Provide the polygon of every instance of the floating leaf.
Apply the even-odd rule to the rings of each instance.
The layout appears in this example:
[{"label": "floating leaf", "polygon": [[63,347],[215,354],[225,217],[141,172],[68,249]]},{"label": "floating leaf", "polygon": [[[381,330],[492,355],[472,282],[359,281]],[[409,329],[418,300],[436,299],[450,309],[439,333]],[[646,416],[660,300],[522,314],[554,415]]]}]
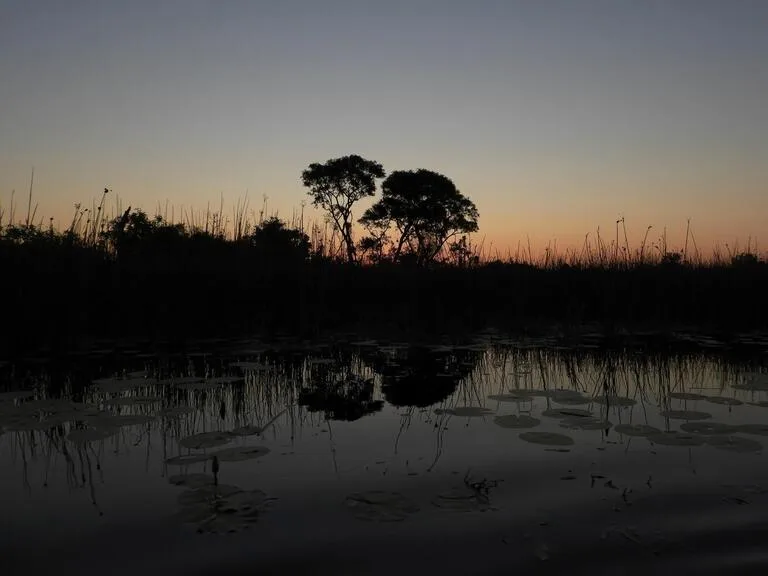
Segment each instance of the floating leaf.
[{"label": "floating leaf", "polygon": [[194,412],[197,410],[193,407],[189,406],[180,406],[161,410],[158,414],[158,416],[169,418],[177,418]]},{"label": "floating leaf", "polygon": [[497,395],[489,395],[488,398],[490,400],[500,402],[514,402],[518,403],[531,401],[532,397],[527,395],[507,394],[499,394]]},{"label": "floating leaf", "polygon": [[689,433],[710,435],[725,434],[731,434],[737,431],[737,427],[727,424],[712,422],[687,422],[680,425],[681,430]]},{"label": "floating leaf", "polygon": [[86,443],[100,441],[115,435],[118,431],[115,429],[109,429],[105,428],[99,429],[87,428],[89,429],[78,429],[70,431],[66,438],[76,444]]},{"label": "floating leaf", "polygon": [[747,390],[760,391],[768,391],[768,374],[756,373],[746,375],[745,381],[741,383],[734,385],[734,388]]},{"label": "floating leaf", "polygon": [[618,433],[629,436],[642,437],[646,437],[662,433],[661,430],[652,426],[641,424],[636,425],[624,424],[619,424],[613,429]]},{"label": "floating leaf", "polygon": [[689,400],[693,401],[702,400],[706,398],[704,395],[695,393],[683,392],[673,392],[669,394],[670,398],[682,400]]},{"label": "floating leaf", "polygon": [[631,398],[621,396],[613,395],[608,395],[606,396],[600,396],[593,398],[594,402],[603,405],[626,407],[635,405],[637,401]]},{"label": "floating leaf", "polygon": [[202,454],[189,454],[187,455],[182,455],[171,457],[165,460],[166,465],[180,466],[184,466],[204,462],[210,459],[212,457],[210,455]]},{"label": "floating leaf", "polygon": [[194,376],[181,376],[177,377],[170,377],[159,380],[157,380],[157,385],[162,385],[181,386],[195,384],[203,381],[204,379],[202,377]]},{"label": "floating leaf", "polygon": [[581,405],[590,403],[591,399],[577,392],[566,392],[556,392],[551,395],[551,400],[556,403],[567,405]]},{"label": "floating leaf", "polygon": [[752,453],[761,452],[763,447],[761,443],[755,440],[733,436],[712,436],[705,439],[706,444],[722,450],[738,453]]},{"label": "floating leaf", "polygon": [[747,424],[741,425],[735,427],[738,432],[749,434],[764,436],[768,436],[768,424]]},{"label": "floating leaf", "polygon": [[733,406],[741,405],[744,403],[737,399],[729,397],[717,396],[707,396],[706,401],[713,403],[722,405]]},{"label": "floating leaf", "polygon": [[214,477],[211,475],[200,473],[192,473],[188,474],[181,474],[173,475],[168,478],[169,483],[176,486],[183,486],[195,489],[214,484]]},{"label": "floating leaf", "polygon": [[485,408],[479,407],[464,406],[460,407],[457,407],[445,410],[445,413],[455,416],[460,417],[476,417],[485,416],[493,413],[493,411]]},{"label": "floating leaf", "polygon": [[238,436],[249,436],[258,435],[263,432],[263,428],[258,426],[252,425],[247,425],[245,426],[239,427],[232,430],[231,433]]},{"label": "floating leaf", "polygon": [[189,505],[209,503],[219,498],[224,498],[242,491],[239,487],[225,484],[220,484],[215,486],[208,485],[182,492],[179,496],[177,501],[181,506]]},{"label": "floating leaf", "polygon": [[606,430],[612,427],[612,423],[606,420],[601,420],[596,418],[569,417],[561,420],[560,425],[563,428],[574,430]]},{"label": "floating leaf", "polygon": [[693,420],[701,420],[708,419],[713,416],[709,413],[697,411],[677,410],[669,410],[661,412],[661,416],[672,419]]},{"label": "floating leaf", "polygon": [[220,450],[215,452],[211,456],[217,456],[220,462],[238,462],[262,457],[270,452],[269,448],[261,446],[244,446],[240,447],[236,447]]},{"label": "floating leaf", "polygon": [[231,442],[233,437],[229,432],[223,431],[218,431],[214,432],[207,432],[195,434],[184,438],[179,441],[180,445],[186,448],[193,449],[203,449],[217,447]]},{"label": "floating leaf", "polygon": [[669,446],[700,446],[705,442],[703,437],[687,433],[675,431],[663,432],[647,436],[647,439],[654,444]]},{"label": "floating leaf", "polygon": [[587,410],[572,408],[558,408],[556,409],[549,409],[542,412],[542,416],[549,417],[560,419],[567,418],[588,418],[593,417],[593,413]]},{"label": "floating leaf", "polygon": [[574,440],[569,436],[561,434],[548,432],[524,432],[519,435],[520,439],[530,443],[547,445],[552,446],[569,446],[574,444]]},{"label": "floating leaf", "polygon": [[405,520],[409,515],[419,511],[419,506],[397,492],[373,491],[357,493],[347,496],[346,505],[357,519],[384,522]]},{"label": "floating leaf", "polygon": [[539,425],[541,421],[538,419],[525,415],[505,415],[503,416],[498,416],[494,418],[494,423],[503,428],[518,429],[533,428]]},{"label": "floating leaf", "polygon": [[457,487],[441,493],[432,500],[433,505],[446,510],[466,512],[475,511],[487,511],[490,507],[489,500],[486,496],[466,486]]}]

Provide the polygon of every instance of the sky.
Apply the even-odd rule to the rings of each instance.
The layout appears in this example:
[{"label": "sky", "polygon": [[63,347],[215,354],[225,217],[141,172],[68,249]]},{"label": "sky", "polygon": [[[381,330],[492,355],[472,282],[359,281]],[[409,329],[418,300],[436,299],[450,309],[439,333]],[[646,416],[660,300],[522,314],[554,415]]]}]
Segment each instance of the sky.
[{"label": "sky", "polygon": [[658,238],[666,226],[670,243],[682,244],[689,218],[699,248],[759,242],[761,252],[768,244],[768,1],[762,0],[305,0],[0,0],[0,202],[7,209],[14,189],[18,213],[25,212],[32,167],[38,215],[67,224],[77,201],[89,205],[106,186],[126,204],[152,211],[169,203],[175,213],[225,201],[225,211],[246,197],[256,210],[268,196],[268,210],[288,218],[308,198],[299,177],[308,164],[354,153],[382,163],[387,171],[427,168],[448,176],[478,206],[480,231],[475,240],[502,254],[530,241],[535,252],[556,241],[558,249],[581,246],[587,233],[614,237],[617,219],[624,217],[633,247],[651,225],[650,241]]}]

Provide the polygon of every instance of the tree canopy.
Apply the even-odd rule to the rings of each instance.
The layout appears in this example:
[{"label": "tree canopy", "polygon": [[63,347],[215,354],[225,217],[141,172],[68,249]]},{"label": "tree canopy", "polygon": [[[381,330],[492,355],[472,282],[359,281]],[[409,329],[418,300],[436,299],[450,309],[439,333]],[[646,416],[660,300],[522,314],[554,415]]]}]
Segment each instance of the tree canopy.
[{"label": "tree canopy", "polygon": [[327,160],[324,164],[314,163],[302,172],[302,182],[308,189],[314,206],[323,208],[328,214],[346,249],[348,262],[356,261],[356,253],[352,230],[352,207],[360,199],[374,195],[376,190],[376,180],[385,176],[385,171],[381,164],[355,155]]},{"label": "tree canopy", "polygon": [[[384,244],[392,242],[392,257],[395,262],[406,252],[411,254],[418,264],[424,265],[434,260],[449,240],[459,234],[464,234],[477,231],[479,213],[474,203],[460,192],[449,178],[441,174],[424,169],[412,171],[394,171],[382,183],[382,198],[367,210],[359,220],[371,234],[363,243],[367,248],[378,247],[380,251]],[[389,233],[393,229],[397,232],[394,240],[390,240]]]}]

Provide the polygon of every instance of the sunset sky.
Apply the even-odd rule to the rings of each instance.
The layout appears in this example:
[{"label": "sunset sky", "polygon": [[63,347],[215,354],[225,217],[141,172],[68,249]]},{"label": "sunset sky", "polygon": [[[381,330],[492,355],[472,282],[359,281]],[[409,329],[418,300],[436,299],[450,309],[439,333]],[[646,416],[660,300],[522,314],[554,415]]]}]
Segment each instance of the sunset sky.
[{"label": "sunset sky", "polygon": [[530,237],[536,251],[555,239],[560,247],[582,244],[585,234],[600,228],[612,237],[617,218],[624,216],[634,244],[651,224],[653,240],[668,226],[670,240],[681,245],[689,217],[700,249],[757,239],[763,252],[768,244],[768,0],[290,0],[0,0],[0,200],[7,209],[13,189],[24,213],[31,169],[35,167],[35,198],[40,216],[69,220],[74,202],[90,203],[106,185],[127,203],[153,211],[158,203],[200,208],[224,195],[227,209],[246,194],[257,210],[265,193],[271,210],[288,217],[307,198],[299,176],[307,164],[353,153],[381,162],[387,170],[426,168],[446,174],[480,210],[480,237],[503,252]]}]

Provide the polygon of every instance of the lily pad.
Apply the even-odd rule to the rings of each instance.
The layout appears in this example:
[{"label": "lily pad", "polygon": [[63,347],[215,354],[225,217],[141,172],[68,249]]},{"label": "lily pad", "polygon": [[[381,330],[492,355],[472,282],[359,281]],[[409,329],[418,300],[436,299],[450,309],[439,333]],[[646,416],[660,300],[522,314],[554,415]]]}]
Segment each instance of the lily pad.
[{"label": "lily pad", "polygon": [[713,416],[709,413],[699,411],[677,410],[661,411],[661,416],[672,419],[691,420],[704,420],[712,417]]},{"label": "lily pad", "polygon": [[706,398],[704,395],[695,393],[683,392],[672,392],[668,394],[670,398],[682,400],[689,400],[693,401],[702,400]]},{"label": "lily pad", "polygon": [[609,395],[605,396],[598,396],[593,398],[593,402],[603,405],[626,407],[635,405],[638,402],[632,398],[614,395]]},{"label": "lily pad", "polygon": [[188,454],[186,455],[180,455],[169,458],[165,460],[165,464],[175,466],[184,466],[204,462],[210,459],[211,455],[201,454]]},{"label": "lily pad", "polygon": [[227,497],[242,491],[239,487],[231,485],[221,484],[216,486],[208,485],[185,491],[180,494],[177,500],[179,504],[184,506],[189,505],[211,503],[217,499]]},{"label": "lily pad", "polygon": [[554,446],[569,446],[574,444],[574,440],[569,436],[562,434],[547,432],[524,432],[519,435],[520,439],[530,443]]},{"label": "lily pad", "polygon": [[738,432],[749,434],[764,436],[768,436],[768,424],[746,424],[744,425],[735,426]]},{"label": "lily pad", "polygon": [[441,493],[432,500],[433,505],[439,508],[446,510],[465,512],[478,511],[487,511],[490,507],[488,497],[466,486],[457,487]]},{"label": "lily pad", "polygon": [[261,434],[263,432],[263,428],[258,426],[252,425],[247,425],[232,429],[231,433],[238,436],[252,436]]},{"label": "lily pad", "polygon": [[346,497],[346,505],[357,519],[382,522],[403,521],[410,515],[419,511],[419,506],[399,493],[374,490],[352,494]]},{"label": "lily pad", "polygon": [[680,425],[681,430],[689,433],[709,435],[728,434],[732,434],[737,431],[738,427],[727,424],[712,422],[686,422]]},{"label": "lily pad", "polygon": [[559,392],[551,394],[551,399],[553,402],[565,405],[582,405],[591,403],[591,399],[577,392],[571,392],[567,393]]},{"label": "lily pad", "polygon": [[509,402],[518,403],[531,401],[532,397],[527,395],[507,394],[499,394],[497,395],[489,395],[488,398],[490,400],[500,402]]},{"label": "lily pad", "polygon": [[535,428],[542,422],[540,420],[526,415],[505,415],[503,416],[498,416],[494,418],[494,423],[503,428],[518,429]]},{"label": "lily pad", "polygon": [[159,411],[157,416],[168,418],[178,418],[195,412],[197,410],[193,407],[189,406],[178,406]]},{"label": "lily pad", "polygon": [[214,478],[212,475],[200,473],[192,473],[188,474],[181,474],[173,475],[168,478],[169,483],[175,486],[182,486],[194,489],[214,485]]},{"label": "lily pad", "polygon": [[606,420],[601,420],[597,418],[568,417],[570,418],[565,418],[560,421],[560,427],[572,430],[606,430],[612,428],[612,423]]},{"label": "lily pad", "polygon": [[661,434],[661,430],[652,426],[643,424],[632,425],[628,424],[620,424],[615,426],[614,430],[620,434],[635,437],[646,437],[654,435]]},{"label": "lily pad", "polygon": [[654,444],[669,446],[700,446],[704,444],[704,437],[688,433],[675,431],[663,432],[647,436],[647,439]]},{"label": "lily pad", "polygon": [[756,440],[732,436],[712,436],[705,439],[706,444],[722,450],[738,453],[754,453],[761,452],[763,448],[762,444]]},{"label": "lily pad", "polygon": [[98,429],[89,428],[87,429],[78,429],[70,431],[66,438],[76,444],[80,444],[92,442],[101,441],[115,435],[118,431],[115,429],[110,429],[106,428]]},{"label": "lily pad", "polygon": [[567,418],[588,418],[593,417],[593,413],[591,411],[575,408],[558,408],[556,409],[549,409],[542,412],[542,416],[560,419]]},{"label": "lily pad", "polygon": [[743,403],[742,401],[734,398],[721,396],[706,396],[706,401],[713,403],[722,405],[733,406],[742,405]]},{"label": "lily pad", "polygon": [[184,438],[179,441],[180,445],[189,449],[206,449],[221,446],[231,442],[233,437],[229,432],[223,431],[216,431],[214,432],[207,432],[195,434]]},{"label": "lily pad", "polygon": [[220,450],[215,452],[211,456],[216,455],[221,462],[236,462],[259,458],[269,453],[271,449],[261,446],[241,446]]},{"label": "lily pad", "polygon": [[[214,511],[214,515],[203,521],[198,528],[198,532],[205,533],[222,534],[239,532],[248,528],[257,521],[271,500],[261,490],[243,491],[216,500],[208,507]],[[204,507],[197,505],[198,509]]]}]

